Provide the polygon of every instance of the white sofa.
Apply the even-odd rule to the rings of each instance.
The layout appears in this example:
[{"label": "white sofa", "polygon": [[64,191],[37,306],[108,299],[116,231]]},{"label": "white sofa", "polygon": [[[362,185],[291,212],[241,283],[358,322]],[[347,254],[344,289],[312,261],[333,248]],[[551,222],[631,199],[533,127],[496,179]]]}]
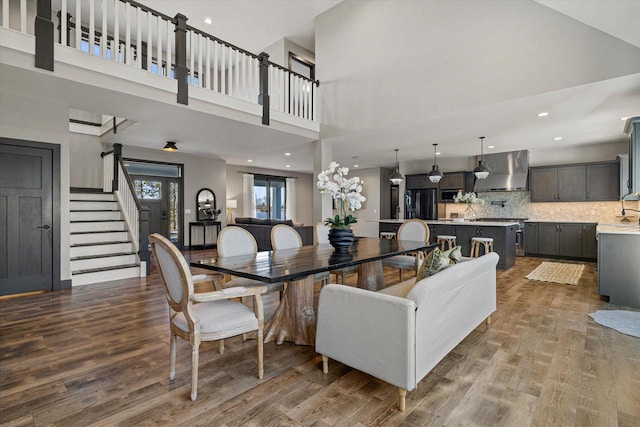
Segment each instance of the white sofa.
[{"label": "white sofa", "polygon": [[328,372],[328,357],[399,387],[399,409],[404,411],[406,392],[416,388],[418,383],[459,343],[484,320],[490,323],[490,316],[496,309],[496,266],[499,259],[497,253],[490,253],[481,257],[464,261],[448,268],[415,284],[412,279],[378,292],[373,292],[357,288],[332,284],[325,286],[320,293],[317,322],[316,351],[322,355],[324,373]]}]

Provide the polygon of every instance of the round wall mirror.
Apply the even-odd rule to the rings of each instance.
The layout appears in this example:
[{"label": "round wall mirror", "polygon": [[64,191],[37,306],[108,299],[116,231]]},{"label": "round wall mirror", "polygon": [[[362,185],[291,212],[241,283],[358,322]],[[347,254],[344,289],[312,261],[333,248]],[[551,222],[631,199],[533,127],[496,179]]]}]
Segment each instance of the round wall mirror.
[{"label": "round wall mirror", "polygon": [[216,197],[214,191],[208,188],[201,188],[197,193],[196,198],[196,202],[197,220],[216,220],[221,211],[217,207]]}]

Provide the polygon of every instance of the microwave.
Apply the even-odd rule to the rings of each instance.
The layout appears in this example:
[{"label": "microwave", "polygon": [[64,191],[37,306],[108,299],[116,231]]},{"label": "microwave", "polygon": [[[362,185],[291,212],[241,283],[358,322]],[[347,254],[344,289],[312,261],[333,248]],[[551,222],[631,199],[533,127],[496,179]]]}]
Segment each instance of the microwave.
[{"label": "microwave", "polygon": [[442,190],[441,193],[441,202],[454,202],[454,198],[458,193],[460,190],[455,189],[457,190]]}]

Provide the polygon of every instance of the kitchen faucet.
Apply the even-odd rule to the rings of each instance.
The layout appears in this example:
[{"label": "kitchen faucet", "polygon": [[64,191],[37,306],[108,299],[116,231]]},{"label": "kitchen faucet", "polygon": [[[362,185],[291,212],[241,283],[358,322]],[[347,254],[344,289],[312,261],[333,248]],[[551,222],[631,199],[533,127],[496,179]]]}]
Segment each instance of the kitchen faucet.
[{"label": "kitchen faucet", "polygon": [[[640,213],[640,210],[633,209],[631,208],[627,208],[625,209],[624,205],[624,201],[625,197],[633,195],[634,196],[640,196],[640,193],[634,193],[630,192],[621,197],[621,201],[622,205],[622,209],[621,213],[623,216],[626,215],[626,210],[628,210]],[[638,220],[639,226],[640,224],[640,214]]]}]

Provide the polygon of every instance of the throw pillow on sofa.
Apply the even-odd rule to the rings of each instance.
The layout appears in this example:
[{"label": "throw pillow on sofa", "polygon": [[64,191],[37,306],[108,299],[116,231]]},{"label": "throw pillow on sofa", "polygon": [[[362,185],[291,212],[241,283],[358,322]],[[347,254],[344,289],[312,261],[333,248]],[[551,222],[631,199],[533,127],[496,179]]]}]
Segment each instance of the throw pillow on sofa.
[{"label": "throw pillow on sofa", "polygon": [[439,248],[435,248],[426,256],[419,269],[416,275],[416,283],[425,278],[435,274],[451,265],[458,263],[461,259],[461,246],[457,246],[444,252]]}]

